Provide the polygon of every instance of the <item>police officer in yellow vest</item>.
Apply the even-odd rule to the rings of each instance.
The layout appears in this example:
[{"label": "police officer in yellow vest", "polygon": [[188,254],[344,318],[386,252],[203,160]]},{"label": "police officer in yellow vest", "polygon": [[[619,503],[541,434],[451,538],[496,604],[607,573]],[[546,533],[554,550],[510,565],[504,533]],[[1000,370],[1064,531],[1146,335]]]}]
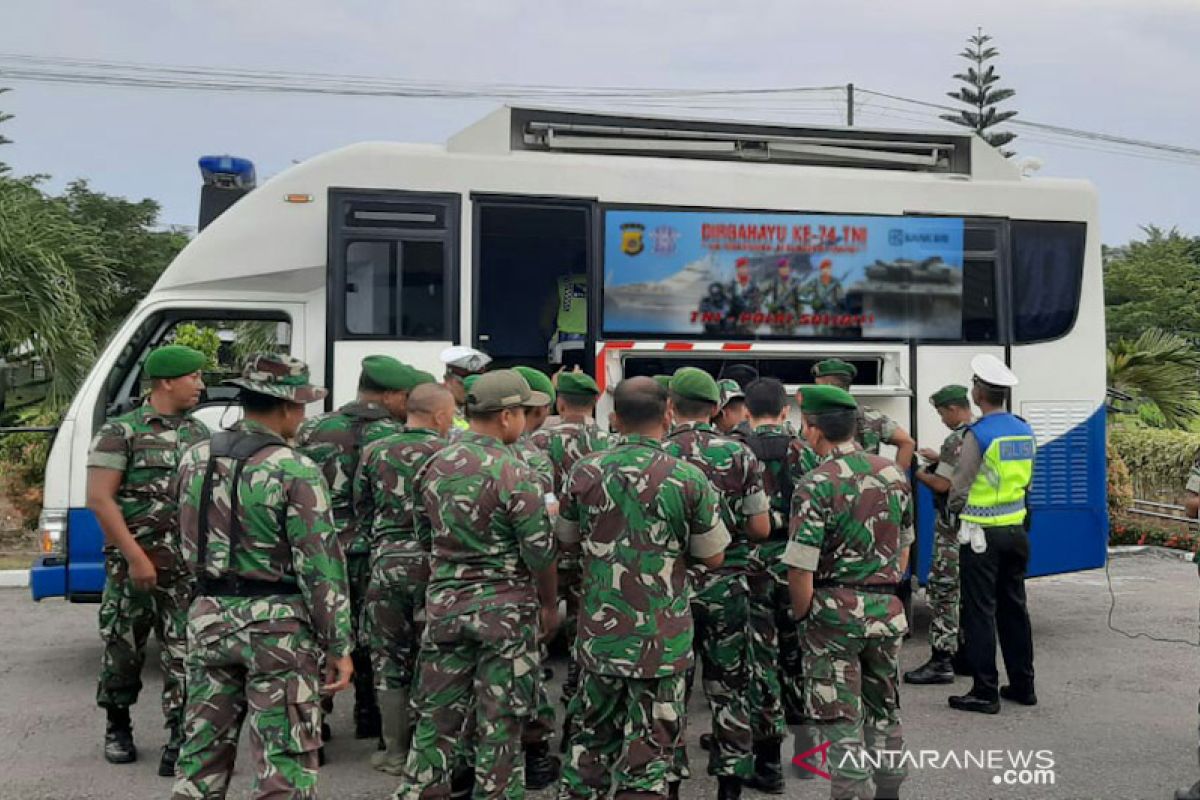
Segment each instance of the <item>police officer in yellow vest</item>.
[{"label": "police officer in yellow vest", "polygon": [[[1031,482],[1036,448],[1033,431],[1025,421],[1005,410],[1011,389],[1019,379],[993,355],[979,355],[972,360],[973,382],[972,398],[983,414],[964,435],[960,459],[952,478],[948,509],[960,518],[962,617],[967,661],[975,683],[967,694],[949,697],[949,705],[956,710],[998,714],[1001,697],[1023,705],[1035,705],[1032,637],[1024,585],[1029,556],[1027,493]],[[995,655],[998,636],[1009,683],[999,689]]]},{"label": "police officer in yellow vest", "polygon": [[466,388],[463,381],[470,376],[481,374],[492,360],[486,353],[467,346],[455,345],[443,350],[440,354],[440,359],[445,366],[443,383],[453,396],[458,408],[453,424],[456,431],[468,430],[469,426],[462,411],[466,398]]},{"label": "police officer in yellow vest", "polygon": [[550,362],[556,364],[563,363],[563,350],[583,350],[587,328],[587,276],[580,273],[558,276],[554,298],[555,307],[554,332],[548,344],[549,358]]}]

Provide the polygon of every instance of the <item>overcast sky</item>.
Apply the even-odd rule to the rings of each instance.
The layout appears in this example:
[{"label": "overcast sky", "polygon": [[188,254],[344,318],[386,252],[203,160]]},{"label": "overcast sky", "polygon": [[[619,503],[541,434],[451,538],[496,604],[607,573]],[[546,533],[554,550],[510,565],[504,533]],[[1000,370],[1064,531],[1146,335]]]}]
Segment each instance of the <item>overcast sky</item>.
[{"label": "overcast sky", "polygon": [[[1200,146],[1200,46],[1200,3],[1190,0],[1009,0],[984,4],[950,0],[843,0],[837,3],[753,0],[537,2],[518,0],[413,2],[346,0],[219,0],[160,2],[38,0],[8,4],[0,14],[0,52],[126,61],[369,75],[432,81],[664,87],[762,87],[846,84],[941,102],[962,62],[955,55],[978,24],[996,37],[1003,83],[1019,92],[1012,104],[1025,119],[1187,146]],[[49,173],[55,186],[83,176],[101,191],[159,200],[166,223],[195,225],[199,178],[194,159],[204,153],[233,153],[254,159],[261,178],[327,149],[366,139],[437,142],[486,113],[497,103],[156,91],[11,82],[0,109],[16,116],[1,129],[15,143],[0,149],[0,158],[20,173]],[[1200,234],[1194,209],[1200,199],[1200,160],[1185,166],[1026,140],[1016,141],[1018,153],[1044,159],[1043,175],[1090,178],[1100,189],[1104,242],[1125,242],[1147,222]],[[787,111],[797,123],[835,124],[837,112],[830,106]],[[889,119],[865,108],[860,123],[888,128]]]}]

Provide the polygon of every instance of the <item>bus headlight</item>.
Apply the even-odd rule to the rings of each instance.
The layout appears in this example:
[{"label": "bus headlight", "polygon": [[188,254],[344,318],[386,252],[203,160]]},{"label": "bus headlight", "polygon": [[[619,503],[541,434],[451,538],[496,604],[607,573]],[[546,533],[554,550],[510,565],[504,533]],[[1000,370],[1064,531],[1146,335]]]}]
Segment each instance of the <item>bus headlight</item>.
[{"label": "bus headlight", "polygon": [[68,517],[66,510],[47,509],[42,511],[39,521],[39,538],[40,550],[43,555],[62,556]]}]

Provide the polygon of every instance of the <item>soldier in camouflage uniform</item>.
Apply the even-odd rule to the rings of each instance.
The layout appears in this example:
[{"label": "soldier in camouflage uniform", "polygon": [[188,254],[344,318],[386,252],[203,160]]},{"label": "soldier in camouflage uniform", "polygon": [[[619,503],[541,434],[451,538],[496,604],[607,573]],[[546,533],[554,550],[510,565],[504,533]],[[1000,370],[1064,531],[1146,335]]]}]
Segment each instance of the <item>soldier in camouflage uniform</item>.
[{"label": "soldier in camouflage uniform", "polygon": [[791,619],[785,567],[780,560],[786,546],[792,491],[803,475],[817,466],[819,459],[809,445],[793,433],[787,421],[788,401],[783,384],[774,378],[761,378],[750,383],[745,390],[752,432],[741,437],[764,467],[764,488],[770,503],[770,539],[752,548],[750,564],[750,647],[752,674],[749,694],[755,759],[752,787],[775,795],[784,791],[780,748],[789,724],[799,724],[803,719],[801,699],[797,688],[801,670],[799,632]]},{"label": "soldier in camouflage uniform", "polygon": [[[287,445],[304,418],[305,404],[323,399],[326,390],[311,385],[304,363],[289,357],[262,355],[250,359],[239,378],[228,382],[240,388],[245,419],[186,452],[175,481],[180,505],[181,550],[196,581],[196,596],[188,610],[187,697],[185,740],[179,759],[173,800],[226,797],[243,724],[247,724],[254,775],[253,798],[316,798],[321,715],[318,695],[342,690],[350,684],[352,637],[345,562],[334,525],[328,489],[316,464]],[[325,685],[321,686],[321,654],[326,658]]]},{"label": "soldier in camouflage uniform", "polygon": [[[908,625],[898,591],[914,536],[911,491],[906,477],[893,461],[862,452],[854,438],[857,404],[847,391],[831,386],[808,386],[801,390],[806,439],[826,460],[797,484],[792,506],[790,540],[784,555],[795,616],[803,621],[804,695],[807,715],[812,719],[809,734],[817,743],[828,742],[827,760],[833,799],[886,800],[897,798],[905,773],[903,767],[886,764],[872,771],[846,753],[860,756],[864,749],[903,749],[898,692],[899,650]],[[814,743],[798,742],[800,749]]]},{"label": "soldier in camouflage uniform", "polygon": [[[408,394],[419,381],[417,371],[388,356],[376,355],[363,358],[357,399],[332,412],[306,420],[295,437],[298,449],[318,464],[330,488],[334,519],[347,562],[353,623],[357,640],[363,602],[370,576],[370,545],[353,510],[352,485],[365,446],[402,430]],[[360,643],[355,650],[355,721],[357,738],[372,738],[380,735],[380,718],[375,696],[369,649]],[[360,508],[368,517],[370,509]]]},{"label": "soldier in camouflage uniform", "polygon": [[740,427],[744,430],[750,419],[744,393],[736,381],[732,379],[723,379],[717,382],[720,392],[720,408],[712,421],[717,431],[723,435],[732,435]]},{"label": "soldier in camouflage uniform", "polygon": [[414,480],[427,461],[443,449],[456,412],[453,396],[445,387],[431,382],[415,387],[408,397],[406,430],[380,439],[365,447],[353,488],[355,511],[371,549],[371,575],[365,595],[360,635],[368,644],[381,716],[385,750],[371,755],[372,766],[386,773],[399,776],[404,768],[411,736],[411,695],[421,625],[417,618],[423,608],[429,573],[428,554],[417,537]]},{"label": "soldier in camouflage uniform", "polygon": [[147,357],[142,371],[151,382],[150,394],[141,408],[107,421],[94,438],[88,459],[88,507],[94,512],[105,536],[106,582],[99,611],[100,630],[104,645],[96,702],[107,711],[104,757],[113,764],[136,761],[129,711],[139,694],[147,640],[152,630],[159,641],[164,682],[162,704],[170,737],[160,759],[159,775],[172,776],[181,740],[184,699],[184,656],[186,649],[186,614],[192,586],[178,552],[176,500],[167,489],[185,448],[210,436],[206,426],[186,413],[198,403],[204,387],[200,371],[207,361],[206,355],[189,348],[173,345],[157,349]]},{"label": "soldier in camouflage uniform", "polygon": [[[689,574],[695,595],[691,604],[698,653],[703,669],[703,685],[712,710],[713,733],[709,741],[709,773],[718,777],[720,800],[734,800],[741,796],[742,783],[753,775],[752,738],[748,700],[750,673],[748,646],[749,587],[747,582],[749,538],[765,539],[770,531],[768,499],[763,488],[762,466],[745,444],[720,436],[709,422],[722,396],[717,384],[705,371],[687,366],[674,374],[669,398],[677,423],[664,443],[664,451],[699,468],[721,495],[722,519],[733,540],[725,552],[724,563],[718,570],[696,569]],[[686,771],[686,748],[680,747],[681,772]]]},{"label": "soldier in camouflage uniform", "polygon": [[[592,419],[600,391],[594,380],[582,372],[571,372],[558,375],[556,401],[560,423],[540,429],[531,436],[532,443],[548,455],[554,471],[554,494],[560,499],[570,470],[583,456],[606,449],[612,444],[613,437],[595,424]],[[566,611],[562,634],[566,641],[574,644],[580,600],[580,575],[578,554],[561,551],[559,559],[559,594],[565,601]],[[578,685],[578,663],[572,658],[569,662],[567,679],[563,688],[563,703],[568,704]],[[563,747],[569,738],[569,717],[564,726]]]},{"label": "soldier in camouflage uniform", "polygon": [[[856,440],[866,453],[878,456],[882,442],[897,447],[896,463],[906,472],[910,467],[917,446],[911,435],[888,416],[872,408],[860,405],[858,411]],[[812,369],[815,384],[822,385],[833,385],[849,391],[858,370],[853,364],[834,358],[817,362]]]},{"label": "soldier in camouflage uniform", "polygon": [[929,399],[950,432],[937,452],[922,449],[921,454],[929,463],[928,468],[916,472],[916,479],[928,487],[935,497],[934,554],[927,585],[927,598],[931,614],[929,637],[932,651],[929,661],[920,667],[904,674],[904,682],[919,685],[952,683],[955,675],[954,660],[959,648],[960,582],[958,528],[958,519],[946,508],[953,474],[958,462],[964,435],[972,419],[968,388],[960,385],[951,385],[942,388]]},{"label": "soldier in camouflage uniform", "polygon": [[583,547],[583,593],[576,652],[581,668],[580,684],[568,712],[575,720],[559,798],[606,798],[614,784],[616,799],[677,796],[678,784],[670,785],[685,724],[686,673],[693,665],[693,634],[687,573],[689,561],[719,568],[730,537],[720,516],[720,498],[700,469],[664,452],[661,440],[667,429],[667,394],[648,377],[624,380],[614,392],[614,413],[624,437],[612,449],[580,458],[567,479],[557,531],[563,546]]},{"label": "soldier in camouflage uniform", "polygon": [[[397,798],[467,797],[474,788],[480,797],[524,797],[524,768],[520,757],[522,729],[534,712],[537,671],[541,669],[536,641],[552,632],[557,623],[555,555],[557,551],[542,492],[532,471],[509,448],[524,433],[524,406],[549,399],[536,397],[523,377],[508,369],[481,374],[466,394],[470,431],[429,461],[416,480],[418,525],[431,553],[431,576],[426,598],[426,626],[421,645],[416,700],[418,723]],[[456,775],[453,769],[474,708],[476,733],[474,764]]]}]

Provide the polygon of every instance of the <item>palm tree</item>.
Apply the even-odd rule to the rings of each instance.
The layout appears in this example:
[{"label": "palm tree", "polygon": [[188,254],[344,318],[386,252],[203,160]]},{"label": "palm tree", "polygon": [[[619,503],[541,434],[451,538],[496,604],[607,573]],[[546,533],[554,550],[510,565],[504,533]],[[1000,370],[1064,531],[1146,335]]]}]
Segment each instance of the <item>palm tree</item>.
[{"label": "palm tree", "polygon": [[1161,413],[1167,427],[1186,429],[1190,422],[1200,415],[1200,389],[1197,382],[1200,375],[1200,355],[1186,338],[1152,327],[1143,332],[1135,340],[1120,339],[1109,345],[1107,352],[1107,381],[1109,387],[1145,402],[1153,403]]}]

